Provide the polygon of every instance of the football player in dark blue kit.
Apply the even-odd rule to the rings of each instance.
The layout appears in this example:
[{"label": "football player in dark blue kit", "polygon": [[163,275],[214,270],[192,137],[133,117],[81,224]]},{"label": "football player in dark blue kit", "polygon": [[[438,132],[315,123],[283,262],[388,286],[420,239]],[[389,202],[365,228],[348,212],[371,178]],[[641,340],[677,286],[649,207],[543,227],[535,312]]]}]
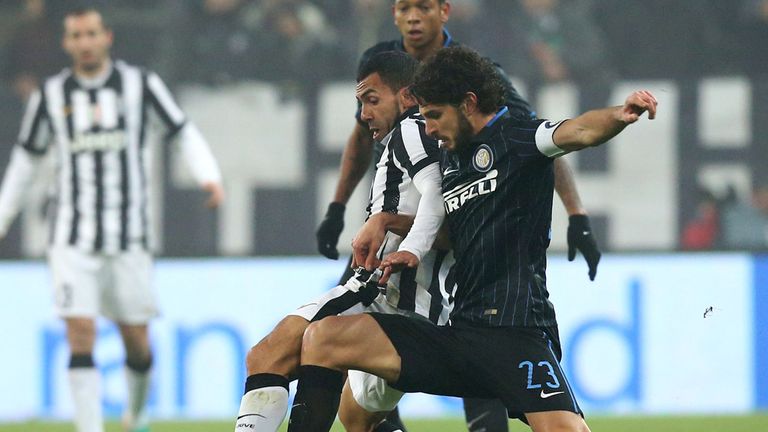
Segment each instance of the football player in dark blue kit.
[{"label": "football player in dark blue kit", "polygon": [[[590,111],[565,121],[529,120],[511,117],[503,104],[503,88],[491,63],[472,51],[461,47],[442,49],[420,70],[412,89],[419,102],[430,135],[442,141],[442,186],[448,232],[457,260],[455,269],[458,288],[449,325],[442,326],[398,316],[373,314],[329,318],[310,325],[304,335],[300,374],[302,381],[291,413],[290,432],[329,431],[335,413],[327,409],[329,398],[338,397],[346,369],[361,370],[384,378],[391,387],[406,392],[420,392],[452,396],[501,399],[511,416],[525,421],[535,431],[589,431],[560,363],[561,353],[554,310],[546,286],[546,252],[549,242],[554,182],[553,160],[560,155],[605,143],[646,112],[650,120],[656,116],[657,100],[647,91],[632,92],[622,106]],[[407,251],[399,251],[385,258],[381,266],[395,269],[419,264]]]},{"label": "football player in dark blue kit", "polygon": [[[421,62],[442,48],[460,46],[445,27],[451,15],[451,0],[393,0],[392,16],[402,38],[378,43],[366,50],[360,58],[358,70],[364,67],[370,58],[381,52],[393,51],[404,52]],[[316,233],[319,253],[329,258],[338,259],[337,243],[344,226],[345,207],[354,190],[371,165],[371,160],[378,161],[383,147],[373,140],[365,122],[360,119],[360,109],[356,115],[357,121],[345,147],[341,162],[339,178],[333,199]],[[569,216],[567,236],[569,260],[574,260],[578,249],[587,261],[590,280],[594,280],[601,255],[591,228],[589,218],[578,193],[572,171],[564,159],[555,161],[556,181],[555,188]],[[466,419],[469,431],[504,432],[508,430],[505,410],[499,402],[471,399],[466,399],[465,404]],[[527,101],[520,96],[503,70],[497,64],[496,68],[504,84],[505,102],[511,115],[526,118],[535,118],[535,113]],[[343,284],[351,277],[352,268],[349,264],[339,283]],[[393,417],[395,424],[399,422],[396,411]]]}]

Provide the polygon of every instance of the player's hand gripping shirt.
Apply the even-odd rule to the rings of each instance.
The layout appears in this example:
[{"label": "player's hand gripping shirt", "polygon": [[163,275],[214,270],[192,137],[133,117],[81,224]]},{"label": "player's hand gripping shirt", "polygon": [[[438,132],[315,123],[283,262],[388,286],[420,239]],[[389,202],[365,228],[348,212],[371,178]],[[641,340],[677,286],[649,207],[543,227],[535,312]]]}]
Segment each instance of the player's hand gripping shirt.
[{"label": "player's hand gripping shirt", "polygon": [[[455,286],[451,269],[453,258],[450,252],[429,250],[435,234],[444,216],[440,208],[439,173],[439,151],[437,142],[426,134],[424,121],[418,111],[418,106],[407,111],[397,120],[393,129],[382,141],[384,151],[376,164],[376,169],[370,192],[369,216],[381,212],[411,215],[417,215],[412,228],[405,240],[394,233],[387,233],[384,243],[379,251],[379,259],[397,250],[408,242],[425,252],[417,269],[407,269],[391,277],[386,291],[387,301],[399,309],[415,312],[439,324],[446,323],[450,309],[450,296]],[[439,220],[425,220],[421,217],[435,212],[423,201],[430,198],[420,192],[430,190],[424,188],[434,188],[437,210],[440,215]],[[417,239],[414,244],[412,237],[426,230],[432,231],[431,239]],[[422,221],[431,226],[425,228]]]}]

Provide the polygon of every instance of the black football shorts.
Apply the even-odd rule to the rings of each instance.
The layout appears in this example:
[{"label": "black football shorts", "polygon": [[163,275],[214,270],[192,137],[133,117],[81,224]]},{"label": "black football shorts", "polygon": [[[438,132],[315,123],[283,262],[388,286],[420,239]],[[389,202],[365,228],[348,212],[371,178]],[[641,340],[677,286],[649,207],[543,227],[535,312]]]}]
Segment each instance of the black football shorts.
[{"label": "black football shorts", "polygon": [[377,321],[392,342],[401,358],[401,371],[398,381],[390,384],[393,388],[406,392],[420,392],[447,396],[489,398],[500,399],[507,408],[510,417],[524,419],[524,413],[563,410],[583,415],[558,360],[560,351],[558,344],[553,343],[548,333],[541,328],[499,327],[486,327],[467,324],[447,326],[437,326],[427,321],[411,319],[403,316],[372,313],[372,317]]}]

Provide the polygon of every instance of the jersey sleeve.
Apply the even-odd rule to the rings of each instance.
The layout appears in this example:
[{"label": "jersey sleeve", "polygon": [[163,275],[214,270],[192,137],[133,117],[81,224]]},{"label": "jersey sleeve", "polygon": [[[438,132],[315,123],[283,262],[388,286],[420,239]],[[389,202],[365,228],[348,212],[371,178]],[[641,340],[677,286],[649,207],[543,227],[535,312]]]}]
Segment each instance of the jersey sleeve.
[{"label": "jersey sleeve", "polygon": [[536,130],[535,136],[536,146],[540,153],[550,158],[555,158],[565,154],[568,152],[556,145],[554,141],[554,133],[566,120],[562,120],[558,122],[543,121]]},{"label": "jersey sleeve", "polygon": [[411,252],[421,261],[426,254],[431,249],[436,237],[445,217],[442,194],[440,169],[438,163],[432,163],[419,172],[413,179],[415,185],[421,196],[413,224],[409,232],[400,245],[398,250]]},{"label": "jersey sleeve", "polygon": [[555,122],[540,119],[534,120],[526,120],[514,119],[511,124],[509,131],[506,135],[507,141],[512,143],[512,146],[517,155],[523,158],[555,158],[563,155],[569,152],[558,147],[554,142],[554,134],[558,127],[563,124],[566,120]]},{"label": "jersey sleeve", "polygon": [[48,114],[46,101],[44,92],[40,90],[36,90],[31,96],[28,103],[22,120],[20,132],[18,138],[18,145],[32,155],[43,155],[49,148],[51,136],[51,125]]},{"label": "jersey sleeve", "polygon": [[168,135],[172,136],[179,132],[186,122],[186,116],[176,102],[168,88],[158,75],[152,72],[148,72],[145,76],[145,98],[158,115],[168,130]]},{"label": "jersey sleeve", "polygon": [[394,154],[399,164],[407,170],[409,176],[413,179],[423,169],[433,163],[439,162],[439,150],[437,141],[426,134],[425,126],[423,122],[406,120],[401,123],[400,131],[402,139],[402,145],[396,145],[394,148]]}]

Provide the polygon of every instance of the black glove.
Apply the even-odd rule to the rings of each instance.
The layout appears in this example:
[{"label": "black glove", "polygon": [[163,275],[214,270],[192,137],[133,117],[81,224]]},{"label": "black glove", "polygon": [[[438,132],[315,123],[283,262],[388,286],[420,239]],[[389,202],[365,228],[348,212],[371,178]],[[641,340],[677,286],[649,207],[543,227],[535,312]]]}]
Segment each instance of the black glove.
[{"label": "black glove", "polygon": [[595,278],[598,264],[601,257],[601,253],[597,246],[595,238],[590,225],[589,219],[587,215],[573,215],[569,217],[569,223],[567,235],[568,251],[568,260],[572,262],[575,258],[577,249],[581,252],[587,262],[589,269],[589,277],[592,282]]},{"label": "black glove", "polygon": [[344,215],[345,207],[342,203],[331,202],[326,213],[325,217],[319,226],[316,232],[319,253],[328,258],[335,260],[339,258],[339,253],[337,249],[338,240],[344,226]]}]

